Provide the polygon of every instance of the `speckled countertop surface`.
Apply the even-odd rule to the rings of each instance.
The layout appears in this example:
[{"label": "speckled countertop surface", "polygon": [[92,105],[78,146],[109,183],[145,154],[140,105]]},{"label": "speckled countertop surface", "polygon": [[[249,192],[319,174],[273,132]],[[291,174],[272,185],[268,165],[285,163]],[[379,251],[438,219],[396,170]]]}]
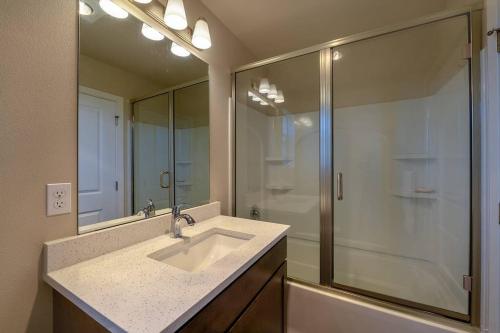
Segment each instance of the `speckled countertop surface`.
[{"label": "speckled countertop surface", "polygon": [[45,274],[44,279],[51,286],[112,332],[173,332],[179,328],[255,262],[287,233],[288,226],[224,216],[217,216],[201,222],[192,227],[183,228],[183,236],[192,237],[214,228],[250,234],[255,236],[227,255],[200,272],[188,272],[155,260],[147,256],[152,253],[169,246],[177,246],[185,241],[181,239],[172,239],[167,234],[66,267]]}]

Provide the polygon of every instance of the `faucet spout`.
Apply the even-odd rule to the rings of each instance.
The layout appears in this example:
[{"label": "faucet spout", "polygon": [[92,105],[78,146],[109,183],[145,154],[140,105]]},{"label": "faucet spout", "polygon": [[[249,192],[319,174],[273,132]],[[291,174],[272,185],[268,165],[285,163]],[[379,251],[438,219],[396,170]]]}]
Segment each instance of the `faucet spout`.
[{"label": "faucet spout", "polygon": [[169,233],[171,238],[180,238],[182,237],[182,233],[181,220],[185,220],[188,225],[193,226],[196,222],[194,218],[190,215],[185,213],[181,215],[181,209],[179,205],[175,205],[172,209],[171,218],[170,230]]}]

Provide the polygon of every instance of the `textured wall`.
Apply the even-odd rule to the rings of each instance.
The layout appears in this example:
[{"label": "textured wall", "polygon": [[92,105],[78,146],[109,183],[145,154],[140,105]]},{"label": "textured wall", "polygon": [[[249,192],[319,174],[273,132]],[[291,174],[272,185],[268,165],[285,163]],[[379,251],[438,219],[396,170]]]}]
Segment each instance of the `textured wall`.
[{"label": "textured wall", "polygon": [[[0,5],[0,237],[0,332],[51,332],[52,322],[50,289],[40,280],[42,245],[44,241],[76,234],[77,124],[77,28],[76,1],[66,0],[34,1],[1,0]],[[210,21],[215,44],[206,60],[210,65],[211,131],[213,147],[211,151],[212,165],[211,171],[212,199],[227,200],[227,101],[230,94],[230,65],[248,63],[253,57],[221,23],[196,0],[187,0],[186,7],[191,23],[197,16],[206,16]],[[45,183],[72,182],[73,214],[47,218],[45,212]]]},{"label": "textured wall", "polygon": [[72,200],[76,201],[76,139],[77,117],[76,109],[77,65],[77,28],[76,1],[61,0],[41,1],[29,0],[25,1],[1,0],[0,5],[0,129],[0,257],[0,332],[50,332],[52,323],[51,310],[51,290],[40,280],[42,243],[48,240],[76,234],[76,211],[69,215],[47,218],[45,212],[45,184],[52,182],[71,182],[73,186]]}]

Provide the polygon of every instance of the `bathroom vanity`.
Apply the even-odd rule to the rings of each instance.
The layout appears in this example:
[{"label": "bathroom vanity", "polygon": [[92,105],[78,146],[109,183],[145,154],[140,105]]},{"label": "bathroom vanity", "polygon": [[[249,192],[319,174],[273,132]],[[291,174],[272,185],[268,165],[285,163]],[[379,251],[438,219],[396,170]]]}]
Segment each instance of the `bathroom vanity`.
[{"label": "bathroom vanity", "polygon": [[105,230],[46,243],[45,247],[46,271],[43,279],[54,288],[54,332],[242,332],[285,332],[284,317],[284,282],[286,275],[286,234],[288,226],[224,216],[219,215],[219,203],[213,203],[187,210],[199,222],[193,227],[182,227],[183,237],[173,239],[167,233],[170,214]]}]

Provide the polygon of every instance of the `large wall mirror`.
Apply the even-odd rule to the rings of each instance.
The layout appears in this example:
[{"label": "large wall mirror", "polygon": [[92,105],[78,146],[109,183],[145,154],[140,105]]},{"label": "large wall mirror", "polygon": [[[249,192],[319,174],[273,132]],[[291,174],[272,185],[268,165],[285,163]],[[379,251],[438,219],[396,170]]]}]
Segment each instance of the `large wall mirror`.
[{"label": "large wall mirror", "polygon": [[89,9],[86,13],[80,11],[79,87],[78,102],[78,222],[79,234],[149,217],[153,204],[156,215],[168,213],[174,204],[183,204],[189,206],[200,205],[209,202],[209,98],[208,65],[132,15],[122,18],[111,17],[100,6],[98,0],[84,0]]}]

